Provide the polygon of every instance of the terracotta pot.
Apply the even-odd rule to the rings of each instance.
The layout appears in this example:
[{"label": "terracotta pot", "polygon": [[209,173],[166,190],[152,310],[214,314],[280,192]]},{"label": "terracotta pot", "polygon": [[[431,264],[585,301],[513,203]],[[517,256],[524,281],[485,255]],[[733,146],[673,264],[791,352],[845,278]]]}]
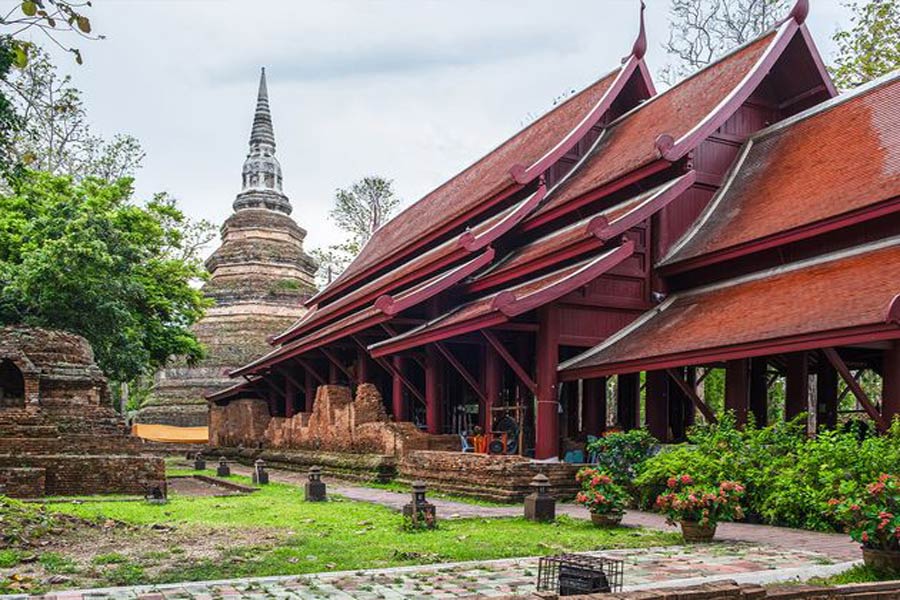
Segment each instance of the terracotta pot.
[{"label": "terracotta pot", "polygon": [[877,571],[885,571],[900,572],[900,551],[887,551],[867,548],[861,546],[865,565]]},{"label": "terracotta pot", "polygon": [[716,532],[716,524],[712,524],[704,526],[699,525],[697,522],[687,521],[681,521],[680,524],[682,531],[683,537],[686,542],[711,542]]},{"label": "terracotta pot", "polygon": [[591,513],[591,518],[592,522],[596,527],[607,528],[617,527],[621,522],[623,517],[623,513],[611,513],[603,514]]}]

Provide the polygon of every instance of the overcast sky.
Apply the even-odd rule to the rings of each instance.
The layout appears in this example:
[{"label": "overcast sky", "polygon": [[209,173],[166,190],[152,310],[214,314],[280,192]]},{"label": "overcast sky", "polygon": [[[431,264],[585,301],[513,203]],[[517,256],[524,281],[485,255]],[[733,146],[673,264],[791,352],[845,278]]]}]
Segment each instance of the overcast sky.
[{"label": "overcast sky", "polygon": [[[337,1],[95,0],[90,14],[95,31],[106,35],[106,41],[80,43],[86,64],[77,68],[69,55],[58,55],[58,63],[73,76],[75,85],[84,91],[90,117],[99,134],[133,133],[148,153],[135,185],[143,198],[158,190],[173,193],[188,214],[221,223],[230,213],[246,151],[260,66],[266,66],[279,158],[296,219],[308,232],[307,249],[337,241],[341,236],[327,218],[335,189],[372,173],[393,179],[405,205],[416,200],[516,131],[529,116],[545,112],[562,92],[580,88],[612,69],[628,53],[637,30],[638,0],[532,1]],[[848,17],[839,0],[813,0],[809,26],[827,62],[833,51],[832,34]],[[655,72],[667,62],[661,46],[667,35],[669,0],[648,0],[649,67]]]}]

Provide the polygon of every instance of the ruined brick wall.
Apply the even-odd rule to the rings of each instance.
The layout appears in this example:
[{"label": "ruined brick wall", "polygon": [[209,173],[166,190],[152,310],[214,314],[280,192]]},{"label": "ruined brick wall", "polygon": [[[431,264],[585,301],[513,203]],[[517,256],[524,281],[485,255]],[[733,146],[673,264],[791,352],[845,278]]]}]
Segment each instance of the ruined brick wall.
[{"label": "ruined brick wall", "polygon": [[[818,586],[799,584],[765,587],[754,584],[739,584],[728,580],[724,581],[693,586],[651,589],[614,594],[598,594],[566,596],[574,600],[605,600],[612,598],[619,600],[866,600],[894,600],[900,598],[900,580],[831,586]],[[555,600],[558,596],[548,593],[539,594],[522,594],[499,597],[496,600]]]},{"label": "ruined brick wall", "polygon": [[40,468],[0,468],[0,493],[9,497],[16,498],[38,498],[45,495],[45,470]]},{"label": "ruined brick wall", "polygon": [[260,400],[244,399],[233,401],[224,406],[213,406],[210,411],[210,445],[222,447],[318,449],[333,452],[348,452],[398,456],[415,449],[459,447],[459,440],[454,436],[430,436],[421,432],[411,423],[393,423],[385,412],[381,395],[373,384],[361,384],[357,389],[355,399],[347,387],[334,385],[319,386],[311,413],[300,413],[290,418],[269,416],[267,403]]},{"label": "ruined brick wall", "polygon": [[529,484],[535,475],[542,473],[549,478],[552,494],[560,499],[572,500],[578,489],[574,479],[579,466],[565,463],[537,463],[521,456],[502,456],[455,452],[423,450],[415,450],[403,456],[398,465],[399,479],[408,483],[417,480],[424,481],[436,489],[505,502],[520,501],[532,491]]},{"label": "ruined brick wall", "polygon": [[58,455],[22,455],[18,456],[0,455],[0,471],[11,467],[20,468],[43,469],[45,477],[44,489],[46,495],[78,495],[111,494],[145,495],[154,487],[158,487],[165,492],[165,460],[159,457],[133,456],[85,456],[60,454]]}]

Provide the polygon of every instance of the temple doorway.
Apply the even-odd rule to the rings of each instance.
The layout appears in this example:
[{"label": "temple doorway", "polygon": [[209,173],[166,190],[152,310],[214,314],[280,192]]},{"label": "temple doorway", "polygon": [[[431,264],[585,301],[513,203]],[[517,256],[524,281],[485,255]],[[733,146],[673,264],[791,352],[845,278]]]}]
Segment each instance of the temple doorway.
[{"label": "temple doorway", "polygon": [[9,359],[3,359],[0,363],[0,409],[5,408],[23,408],[25,405],[25,386],[23,374],[19,368]]}]

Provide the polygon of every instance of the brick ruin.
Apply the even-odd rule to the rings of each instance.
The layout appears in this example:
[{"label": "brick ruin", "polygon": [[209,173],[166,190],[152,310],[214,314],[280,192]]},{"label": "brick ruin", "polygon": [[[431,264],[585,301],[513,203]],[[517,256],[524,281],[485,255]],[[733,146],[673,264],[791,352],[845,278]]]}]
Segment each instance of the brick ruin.
[{"label": "brick ruin", "polygon": [[302,246],[307,232],[291,218],[292,205],[282,190],[282,170],[275,156],[275,140],[269,107],[265,76],[263,71],[250,142],[250,150],[243,167],[243,185],[233,204],[234,212],[221,227],[222,243],[205,262],[211,275],[202,292],[215,303],[193,327],[194,333],[207,350],[207,356],[197,364],[189,365],[177,359],[156,374],[152,394],[139,411],[135,422],[189,427],[207,425],[206,394],[232,385],[228,372],[269,351],[268,337],[286,329],[306,312],[302,302],[315,292],[314,277],[317,266]]},{"label": "brick ruin", "polygon": [[111,407],[107,380],[94,361],[92,349],[83,337],[60,331],[25,327],[5,327],[0,330],[0,490],[11,497],[38,497],[46,495],[145,494],[157,486],[165,492],[165,468],[163,459],[144,455],[141,441],[131,437],[123,420]]},{"label": "brick ruin", "polygon": [[574,497],[576,465],[538,463],[523,457],[461,453],[459,436],[426,434],[410,422],[393,422],[385,411],[383,399],[375,385],[365,383],[357,386],[354,398],[349,387],[337,385],[319,385],[311,412],[302,412],[289,417],[271,416],[268,403],[259,399],[243,398],[221,405],[213,403],[210,409],[210,444],[216,453],[249,463],[260,457],[273,467],[303,470],[314,464],[323,466],[329,474],[349,479],[411,482],[420,480],[437,489],[500,501],[518,502],[531,491],[529,485],[535,474],[543,473],[550,478],[552,491],[559,497]]}]

